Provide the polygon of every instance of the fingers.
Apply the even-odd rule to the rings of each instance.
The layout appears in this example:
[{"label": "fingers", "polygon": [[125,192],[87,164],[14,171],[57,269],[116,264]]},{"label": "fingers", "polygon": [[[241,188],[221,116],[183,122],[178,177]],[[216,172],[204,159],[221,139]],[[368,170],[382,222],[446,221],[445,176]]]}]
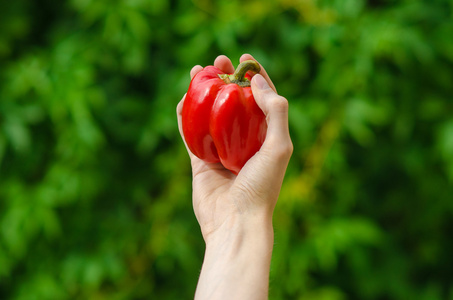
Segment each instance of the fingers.
[{"label": "fingers", "polygon": [[[185,94],[180,102],[178,103],[176,111],[177,115],[178,128],[182,139],[186,145],[185,141],[182,126],[182,111],[184,103],[186,96],[186,94]],[[187,145],[186,146],[187,148]]]},{"label": "fingers", "polygon": [[261,199],[267,205],[261,206],[267,209],[271,214],[278,198],[286,169],[293,150],[293,146],[290,138],[288,124],[288,103],[286,99],[280,96],[274,91],[265,77],[260,74],[256,74],[252,79],[251,85],[253,94],[256,102],[266,116],[266,120],[268,127],[265,140],[261,148],[245,165],[238,175],[238,179],[235,183],[237,189],[232,191],[239,197],[244,196],[244,191],[248,191],[245,195],[252,195],[248,197],[256,202],[256,199]]},{"label": "fingers", "polygon": [[259,73],[252,77],[251,84],[252,92],[256,102],[266,116],[267,128],[266,137],[263,144],[258,152],[247,162],[239,173],[233,191],[235,198],[245,197],[251,199],[249,202],[263,201],[264,206],[255,206],[255,208],[265,208],[271,216],[277,201],[285,174],[293,149],[288,126],[288,101],[276,93],[264,76]]},{"label": "fingers", "polygon": [[293,150],[293,146],[290,138],[288,124],[288,101],[283,97],[275,93],[275,92],[263,76],[257,73],[252,79],[252,91],[256,102],[263,112],[265,114],[268,127],[266,138],[262,148],[266,151],[268,150],[283,159],[289,159]]},{"label": "fingers", "polygon": [[[214,168],[225,170],[221,164],[207,164],[193,154],[188,147],[184,137],[184,133],[182,127],[182,112],[185,99],[187,95],[184,96],[177,106],[177,114],[178,128],[181,136],[183,140],[187,151],[191,160],[193,173],[196,174],[201,172],[207,168],[216,169]],[[226,73],[234,73],[234,68],[230,60],[226,55],[221,55],[216,58],[214,62],[214,66],[220,69]],[[204,68],[198,64],[191,69],[190,74],[191,79]]]},{"label": "fingers", "polygon": [[[293,150],[293,146],[290,138],[288,126],[288,104],[287,100],[276,93],[276,89],[263,67],[261,65],[261,72],[252,77],[252,91],[258,105],[265,114],[268,127],[266,138],[260,152],[268,156],[271,156],[279,161],[280,159],[289,160]],[[219,55],[214,62],[214,66],[226,73],[234,73],[234,67],[230,59],[224,55]],[[182,127],[182,109],[185,98],[185,95],[177,107],[178,126],[181,136],[184,141],[188,152],[193,162],[198,159],[191,153],[185,142]],[[195,65],[190,72],[191,79],[204,68],[199,65]],[[251,54],[243,54],[240,59],[240,62],[251,59],[256,61]]]},{"label": "fingers", "polygon": [[[234,69],[233,65],[231,61],[228,57],[224,55],[221,55],[216,58],[214,62],[214,66],[222,70],[223,72],[228,73],[234,73]],[[204,68],[198,64],[191,69],[190,74],[191,79],[199,72]]]},{"label": "fingers", "polygon": [[186,94],[185,94],[180,102],[178,103],[176,113],[177,111],[177,118],[179,131],[182,138],[184,139],[184,137],[182,129],[182,110],[184,103],[184,99],[185,101]]},{"label": "fingers", "polygon": [[[260,74],[265,78],[271,88],[277,93],[277,91],[275,87],[270,78],[265,70],[260,63],[261,69]],[[240,62],[242,62],[246,60],[256,60],[252,55],[248,54],[243,54],[240,59]]]},{"label": "fingers", "polygon": [[192,153],[188,147],[185,140],[183,131],[182,126],[182,111],[186,95],[187,94],[185,94],[181,101],[178,103],[176,113],[177,111],[177,116],[178,128],[182,139],[184,143],[191,160],[196,159],[196,158]]},{"label": "fingers", "polygon": [[[288,103],[286,99],[278,95],[275,87],[264,68],[261,66],[261,72],[252,78],[252,90],[256,101],[265,114],[268,122],[268,131],[266,140],[269,140],[268,143],[274,142],[274,139],[280,140],[286,144],[291,143],[289,136],[288,123]],[[214,66],[226,73],[234,73],[234,67],[230,59],[224,55],[219,55],[214,62]],[[191,79],[204,68],[199,65],[195,65],[190,72]],[[243,54],[240,59],[240,62],[251,59],[256,61],[252,55],[248,54]],[[178,123],[180,123],[180,113],[178,113]],[[183,99],[178,106],[182,108]],[[183,137],[182,131],[180,127],[181,136]]]},{"label": "fingers", "polygon": [[[235,69],[231,61],[227,56],[223,55],[219,55],[215,60],[214,62],[214,66],[220,69],[224,72],[230,74],[234,73]],[[266,79],[273,90],[276,91],[274,84],[273,84],[264,68],[263,68],[260,64],[261,68],[260,74]],[[191,79],[200,71],[204,68],[203,67],[199,65],[195,65],[190,72]],[[240,63],[246,60],[255,60],[252,55],[248,54],[243,54],[240,59]]]},{"label": "fingers", "polygon": [[[192,171],[194,175],[201,173],[208,168],[210,169],[225,170],[223,166],[219,163],[216,163],[208,164],[203,161],[193,154],[190,150],[185,140],[183,131],[182,126],[182,112],[184,103],[186,96],[185,94],[182,99],[178,104],[176,109],[177,117],[178,127],[180,134],[190,158],[192,167]],[[231,172],[230,176],[234,175]]]},{"label": "fingers", "polygon": [[191,80],[192,79],[193,79],[194,76],[203,69],[203,67],[199,65],[194,66],[191,70],[190,73]]},{"label": "fingers", "polygon": [[229,74],[234,73],[234,67],[231,61],[228,57],[224,55],[221,55],[217,57],[214,62],[214,66],[218,68],[224,72]]}]

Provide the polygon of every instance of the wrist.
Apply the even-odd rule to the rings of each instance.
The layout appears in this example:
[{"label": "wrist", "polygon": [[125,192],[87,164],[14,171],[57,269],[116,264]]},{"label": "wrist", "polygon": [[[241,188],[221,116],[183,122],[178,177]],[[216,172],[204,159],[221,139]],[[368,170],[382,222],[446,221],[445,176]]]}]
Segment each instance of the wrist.
[{"label": "wrist", "polygon": [[[249,216],[245,218],[240,217],[224,224],[221,228],[206,239],[206,250],[201,274],[196,294],[196,299],[267,299],[269,283],[269,272],[272,253],[274,236],[271,219],[263,216]],[[256,289],[250,289],[251,285]]]},{"label": "wrist", "polygon": [[255,244],[258,243],[263,247],[272,248],[274,235],[272,221],[272,217],[264,213],[262,214],[243,214],[230,217],[219,226],[216,231],[212,232],[204,237],[206,245],[206,250],[214,250],[220,247],[225,251],[229,251],[233,252],[237,251],[246,244],[251,243]]}]

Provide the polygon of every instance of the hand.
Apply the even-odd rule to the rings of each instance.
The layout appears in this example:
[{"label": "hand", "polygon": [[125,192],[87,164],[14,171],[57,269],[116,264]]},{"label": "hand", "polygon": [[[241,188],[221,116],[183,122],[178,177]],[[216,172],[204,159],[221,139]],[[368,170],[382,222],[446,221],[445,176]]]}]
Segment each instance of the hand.
[{"label": "hand", "polygon": [[[253,76],[251,83],[252,90],[255,100],[264,113],[268,127],[266,138],[260,150],[246,163],[237,176],[218,163],[214,164],[206,163],[194,156],[186,146],[191,161],[193,177],[193,208],[206,244],[206,253],[196,292],[195,299],[267,299],[270,262],[273,244],[272,214],[277,201],[284,176],[293,148],[288,129],[288,103],[286,99],[278,95],[274,86],[262,65],[260,74]],[[227,56],[219,56],[213,64],[226,73],[234,73],[234,68]],[[181,124],[181,115],[184,99],[177,106],[178,125],[181,135],[184,140]],[[192,78],[201,70],[202,66],[195,66],[190,73]],[[254,59],[251,55],[244,54],[239,61]]]},{"label": "hand", "polygon": [[[263,214],[270,218],[278,197],[286,168],[293,149],[289,134],[287,117],[288,105],[286,99],[276,94],[276,89],[262,66],[260,74],[252,77],[252,91],[258,105],[266,115],[268,126],[267,136],[262,147],[246,164],[237,176],[233,174],[219,163],[215,164],[206,163],[195,156],[188,150],[192,164],[193,178],[193,203],[195,214],[200,225],[203,236],[206,242],[220,230],[231,228],[236,219],[255,214]],[[234,68],[230,60],[225,56],[220,56],[215,60],[214,65],[226,73],[234,73]],[[178,121],[181,135],[184,139],[181,127],[181,114],[184,97],[177,107]],[[202,66],[195,66],[190,73],[192,78],[201,70]],[[246,54],[239,58],[241,62],[253,58],[251,55]]]}]

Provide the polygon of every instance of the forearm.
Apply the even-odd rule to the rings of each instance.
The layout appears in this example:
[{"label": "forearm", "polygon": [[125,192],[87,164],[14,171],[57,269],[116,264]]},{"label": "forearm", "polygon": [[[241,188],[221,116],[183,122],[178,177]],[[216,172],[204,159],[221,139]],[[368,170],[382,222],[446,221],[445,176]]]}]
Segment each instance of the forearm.
[{"label": "forearm", "polygon": [[222,232],[217,232],[215,236],[206,241],[206,249],[204,261],[197,288],[195,299],[199,300],[210,299],[267,299],[268,295],[269,277],[269,272],[273,246],[273,232],[271,218],[269,217],[254,216],[241,221]]}]

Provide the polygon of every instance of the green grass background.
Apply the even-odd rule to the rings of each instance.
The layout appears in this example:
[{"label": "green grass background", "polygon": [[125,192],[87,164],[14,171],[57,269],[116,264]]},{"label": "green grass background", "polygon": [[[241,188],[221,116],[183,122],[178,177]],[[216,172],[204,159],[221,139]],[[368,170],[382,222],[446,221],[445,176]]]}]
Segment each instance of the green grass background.
[{"label": "green grass background", "polygon": [[0,299],[31,300],[52,299],[192,299],[203,258],[204,245],[191,205],[191,174],[189,161],[178,132],[174,108],[188,88],[191,66],[212,64],[216,56],[224,53],[237,65],[241,53],[251,53],[264,65],[279,91],[290,103],[290,130],[295,149],[274,215],[275,245],[270,277],[270,298],[320,300],[453,299],[453,0],[424,0],[258,0],[243,1],[173,0],[67,0],[14,0],[0,3]]}]

